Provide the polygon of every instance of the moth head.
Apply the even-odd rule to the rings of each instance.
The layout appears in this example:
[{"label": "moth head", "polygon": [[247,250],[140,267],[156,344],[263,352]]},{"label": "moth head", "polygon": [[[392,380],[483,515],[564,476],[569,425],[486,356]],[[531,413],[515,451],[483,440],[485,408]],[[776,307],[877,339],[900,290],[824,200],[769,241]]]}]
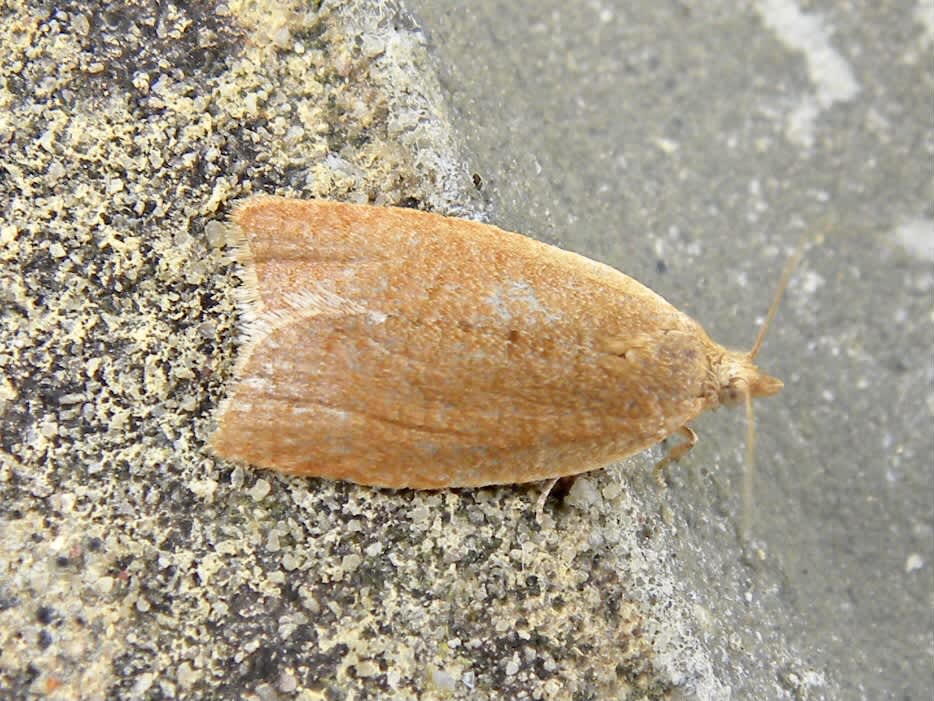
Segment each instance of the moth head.
[{"label": "moth head", "polygon": [[783,387],[783,381],[760,371],[757,367],[753,366],[752,370],[755,374],[748,378],[748,393],[752,398],[771,396],[778,393]]},{"label": "moth head", "polygon": [[765,373],[756,366],[748,353],[730,352],[722,364],[718,377],[719,382],[718,395],[718,401],[720,405],[735,406],[745,401],[747,397],[754,398],[770,396],[779,392],[783,386],[783,382],[779,379]]},{"label": "moth head", "polygon": [[746,402],[748,422],[752,424],[751,407],[751,399],[774,395],[784,387],[782,381],[761,371],[755,364],[755,359],[762,346],[766,333],[774,318],[782,297],[792,275],[804,252],[807,236],[800,241],[793,254],[786,263],[765,319],[758,332],[751,348],[748,352],[727,351],[721,360],[717,373],[719,404],[730,406]]}]

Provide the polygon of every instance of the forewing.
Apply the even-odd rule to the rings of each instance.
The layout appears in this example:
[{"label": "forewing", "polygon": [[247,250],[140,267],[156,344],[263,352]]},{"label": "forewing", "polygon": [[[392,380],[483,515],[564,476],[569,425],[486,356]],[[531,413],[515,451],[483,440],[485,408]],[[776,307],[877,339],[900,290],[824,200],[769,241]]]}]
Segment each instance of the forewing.
[{"label": "forewing", "polygon": [[647,355],[637,365],[624,358],[626,349],[653,345],[646,329],[678,326],[682,317],[661,298],[614,270],[493,227],[409,211],[266,199],[239,214],[241,254],[259,306],[238,369],[238,382],[221,412],[212,444],[220,455],[289,472],[384,486],[426,488],[528,481],[588,470],[646,447],[674,429],[671,402],[682,412],[694,409],[679,389],[668,401],[653,384]]}]

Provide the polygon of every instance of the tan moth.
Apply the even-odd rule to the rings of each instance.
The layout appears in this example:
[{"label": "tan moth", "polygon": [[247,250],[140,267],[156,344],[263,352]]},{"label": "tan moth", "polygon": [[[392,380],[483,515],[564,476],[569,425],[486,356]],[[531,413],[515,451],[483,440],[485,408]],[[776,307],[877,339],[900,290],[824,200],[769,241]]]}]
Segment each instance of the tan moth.
[{"label": "tan moth", "polygon": [[241,298],[246,334],[229,397],[222,403],[210,444],[218,456],[288,473],[394,488],[433,489],[537,481],[579,474],[620,460],[677,433],[684,437],[658,468],[686,453],[697,439],[688,424],[700,414],[726,404],[744,402],[778,393],[783,382],[760,371],[754,362],[775,303],[751,351],[732,351],[712,341],[698,323],[639,282],[603,264],[494,226],[409,209],[256,196],[234,212],[231,238],[245,278]]}]

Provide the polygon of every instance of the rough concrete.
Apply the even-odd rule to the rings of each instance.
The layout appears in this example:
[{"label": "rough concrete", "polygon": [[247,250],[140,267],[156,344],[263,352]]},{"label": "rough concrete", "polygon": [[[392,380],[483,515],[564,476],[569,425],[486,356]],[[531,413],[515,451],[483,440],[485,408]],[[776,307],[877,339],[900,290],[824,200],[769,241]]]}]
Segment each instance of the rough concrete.
[{"label": "rough concrete", "polygon": [[[455,12],[445,3],[413,3],[414,17],[393,3],[274,4],[244,1],[191,7],[132,2],[0,5],[0,141],[3,145],[0,238],[0,686],[13,698],[557,698],[928,698],[931,690],[934,487],[932,324],[934,200],[930,8],[837,10],[778,2],[692,6],[477,3]],[[400,494],[256,472],[214,460],[203,446],[236,356],[235,270],[223,249],[223,222],[232,202],[254,191],[408,204],[487,219],[606,261],[642,280],[697,317],[720,342],[748,344],[786,257],[802,232],[829,215],[834,225],[798,271],[760,361],[787,382],[784,394],[758,406],[760,478],[751,540],[738,537],[743,430],[739,419],[724,413],[698,422],[702,442],[672,474],[672,488],[659,494],[650,480],[658,450],[579,480],[538,527],[531,514],[537,493],[529,487]]]}]

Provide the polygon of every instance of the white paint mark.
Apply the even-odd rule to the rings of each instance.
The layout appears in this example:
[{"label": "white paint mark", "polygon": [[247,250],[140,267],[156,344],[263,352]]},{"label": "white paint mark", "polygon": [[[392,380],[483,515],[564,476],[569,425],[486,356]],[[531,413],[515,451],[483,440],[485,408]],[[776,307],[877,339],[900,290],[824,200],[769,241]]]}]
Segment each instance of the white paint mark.
[{"label": "white paint mark", "polygon": [[801,292],[809,299],[813,299],[817,292],[825,283],[825,279],[819,274],[813,271],[804,271],[799,275]]},{"label": "white paint mark", "polygon": [[785,133],[789,141],[805,149],[809,150],[813,147],[814,139],[815,123],[820,111],[816,101],[812,95],[805,95],[787,117]]},{"label": "white paint mark", "polygon": [[910,253],[923,260],[934,262],[934,220],[921,217],[904,221],[892,232],[892,237]]},{"label": "white paint mark", "polygon": [[921,38],[922,49],[934,45],[934,0],[920,0],[914,12],[915,20],[922,25],[924,32]]},{"label": "white paint mark", "polygon": [[678,150],[679,146],[678,142],[664,137],[657,137],[653,139],[654,145],[663,153],[666,155],[670,155]]},{"label": "white paint mark", "polygon": [[791,49],[802,53],[807,63],[809,77],[815,87],[814,93],[803,96],[799,104],[788,116],[786,124],[786,135],[789,141],[809,150],[814,144],[815,123],[821,112],[827,110],[836,102],[845,102],[853,99],[860,89],[846,60],[830,45],[830,32],[818,14],[804,14],[793,0],[760,0],[755,4],[763,21],[776,35],[778,39]]}]

